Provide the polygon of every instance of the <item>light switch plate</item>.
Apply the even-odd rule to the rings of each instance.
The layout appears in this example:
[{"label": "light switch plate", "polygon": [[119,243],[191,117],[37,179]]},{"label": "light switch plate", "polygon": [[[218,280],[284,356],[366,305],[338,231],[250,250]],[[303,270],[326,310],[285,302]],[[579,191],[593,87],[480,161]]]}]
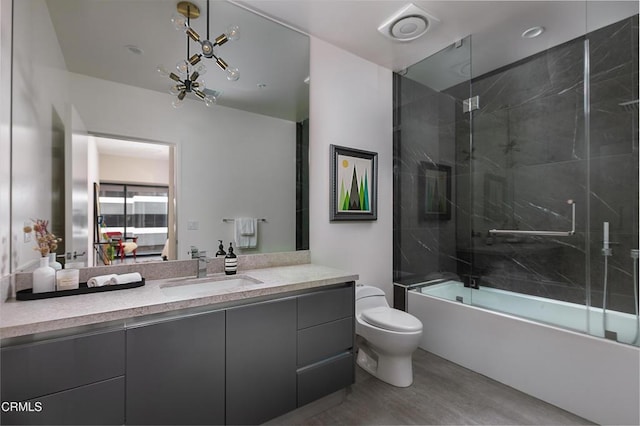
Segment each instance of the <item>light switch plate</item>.
[{"label": "light switch plate", "polygon": [[199,228],[199,222],[197,221],[188,221],[188,224],[187,229],[190,230],[198,230]]}]

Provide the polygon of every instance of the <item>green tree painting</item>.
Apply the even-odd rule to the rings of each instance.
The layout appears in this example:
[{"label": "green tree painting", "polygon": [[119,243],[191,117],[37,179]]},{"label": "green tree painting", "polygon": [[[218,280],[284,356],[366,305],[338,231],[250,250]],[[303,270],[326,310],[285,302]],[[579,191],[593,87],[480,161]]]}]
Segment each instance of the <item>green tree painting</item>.
[{"label": "green tree painting", "polygon": [[340,187],[338,202],[339,202],[339,211],[347,212],[351,211],[366,212],[370,211],[370,201],[371,197],[368,176],[370,175],[371,161],[355,157],[340,155],[338,161],[340,167],[338,173],[338,180]]}]

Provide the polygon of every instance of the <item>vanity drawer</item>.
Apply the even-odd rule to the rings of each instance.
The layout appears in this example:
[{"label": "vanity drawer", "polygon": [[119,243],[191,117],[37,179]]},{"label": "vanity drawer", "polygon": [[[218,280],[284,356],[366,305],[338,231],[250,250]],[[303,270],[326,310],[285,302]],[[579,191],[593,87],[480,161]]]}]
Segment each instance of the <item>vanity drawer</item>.
[{"label": "vanity drawer", "polygon": [[35,398],[29,401],[30,411],[10,411],[1,413],[1,424],[5,424],[82,425],[123,425],[125,420],[124,405],[125,380],[123,376],[42,397]]},{"label": "vanity drawer", "polygon": [[354,312],[354,288],[353,282],[344,287],[320,291],[298,297],[298,330],[324,323],[344,318],[353,316]]},{"label": "vanity drawer", "polygon": [[305,366],[348,350],[353,347],[354,330],[353,317],[349,317],[343,319],[300,330],[298,332],[297,355],[297,362],[298,366]]},{"label": "vanity drawer", "polygon": [[35,398],[111,378],[124,375],[125,345],[125,335],[123,330],[91,334],[74,336],[1,348],[1,369],[0,388],[2,401],[20,401]]},{"label": "vanity drawer", "polygon": [[315,364],[311,366],[298,370],[297,378],[298,392],[297,402],[299,407],[304,405],[317,399],[330,394],[354,383],[354,360],[352,352],[346,352],[323,362]]}]

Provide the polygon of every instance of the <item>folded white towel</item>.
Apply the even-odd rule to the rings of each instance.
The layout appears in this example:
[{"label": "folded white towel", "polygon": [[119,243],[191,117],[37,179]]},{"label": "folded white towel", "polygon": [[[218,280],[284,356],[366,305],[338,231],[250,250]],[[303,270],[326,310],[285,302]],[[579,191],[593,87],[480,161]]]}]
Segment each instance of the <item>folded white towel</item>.
[{"label": "folded white towel", "polygon": [[140,273],[136,272],[134,273],[130,273],[118,275],[116,275],[110,279],[110,285],[123,284],[131,283],[136,282],[142,281],[142,278]]},{"label": "folded white towel", "polygon": [[117,276],[115,275],[117,274],[110,274],[106,275],[103,275],[97,276],[90,278],[87,282],[87,286],[90,287],[99,287],[110,284],[110,280]]},{"label": "folded white towel", "polygon": [[[234,228],[235,232],[235,239],[237,248],[255,248],[257,245],[257,218],[237,218],[234,220],[235,224]],[[247,234],[250,230],[253,230],[253,233]]]},{"label": "folded white towel", "polygon": [[244,236],[253,235],[257,226],[257,222],[255,218],[236,218],[235,221],[237,227],[239,228],[240,234]]}]

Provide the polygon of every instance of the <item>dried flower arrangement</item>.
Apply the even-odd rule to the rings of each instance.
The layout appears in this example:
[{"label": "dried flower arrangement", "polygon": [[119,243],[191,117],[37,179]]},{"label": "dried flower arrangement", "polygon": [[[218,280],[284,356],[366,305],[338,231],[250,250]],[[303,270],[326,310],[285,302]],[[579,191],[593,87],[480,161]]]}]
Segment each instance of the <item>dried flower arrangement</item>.
[{"label": "dried flower arrangement", "polygon": [[62,238],[57,237],[52,233],[47,230],[49,224],[48,220],[39,219],[33,220],[33,226],[25,226],[23,229],[24,233],[29,233],[34,232],[36,237],[37,246],[33,249],[39,251],[42,257],[46,256],[50,253],[54,253],[58,246],[58,243],[62,241]]}]

